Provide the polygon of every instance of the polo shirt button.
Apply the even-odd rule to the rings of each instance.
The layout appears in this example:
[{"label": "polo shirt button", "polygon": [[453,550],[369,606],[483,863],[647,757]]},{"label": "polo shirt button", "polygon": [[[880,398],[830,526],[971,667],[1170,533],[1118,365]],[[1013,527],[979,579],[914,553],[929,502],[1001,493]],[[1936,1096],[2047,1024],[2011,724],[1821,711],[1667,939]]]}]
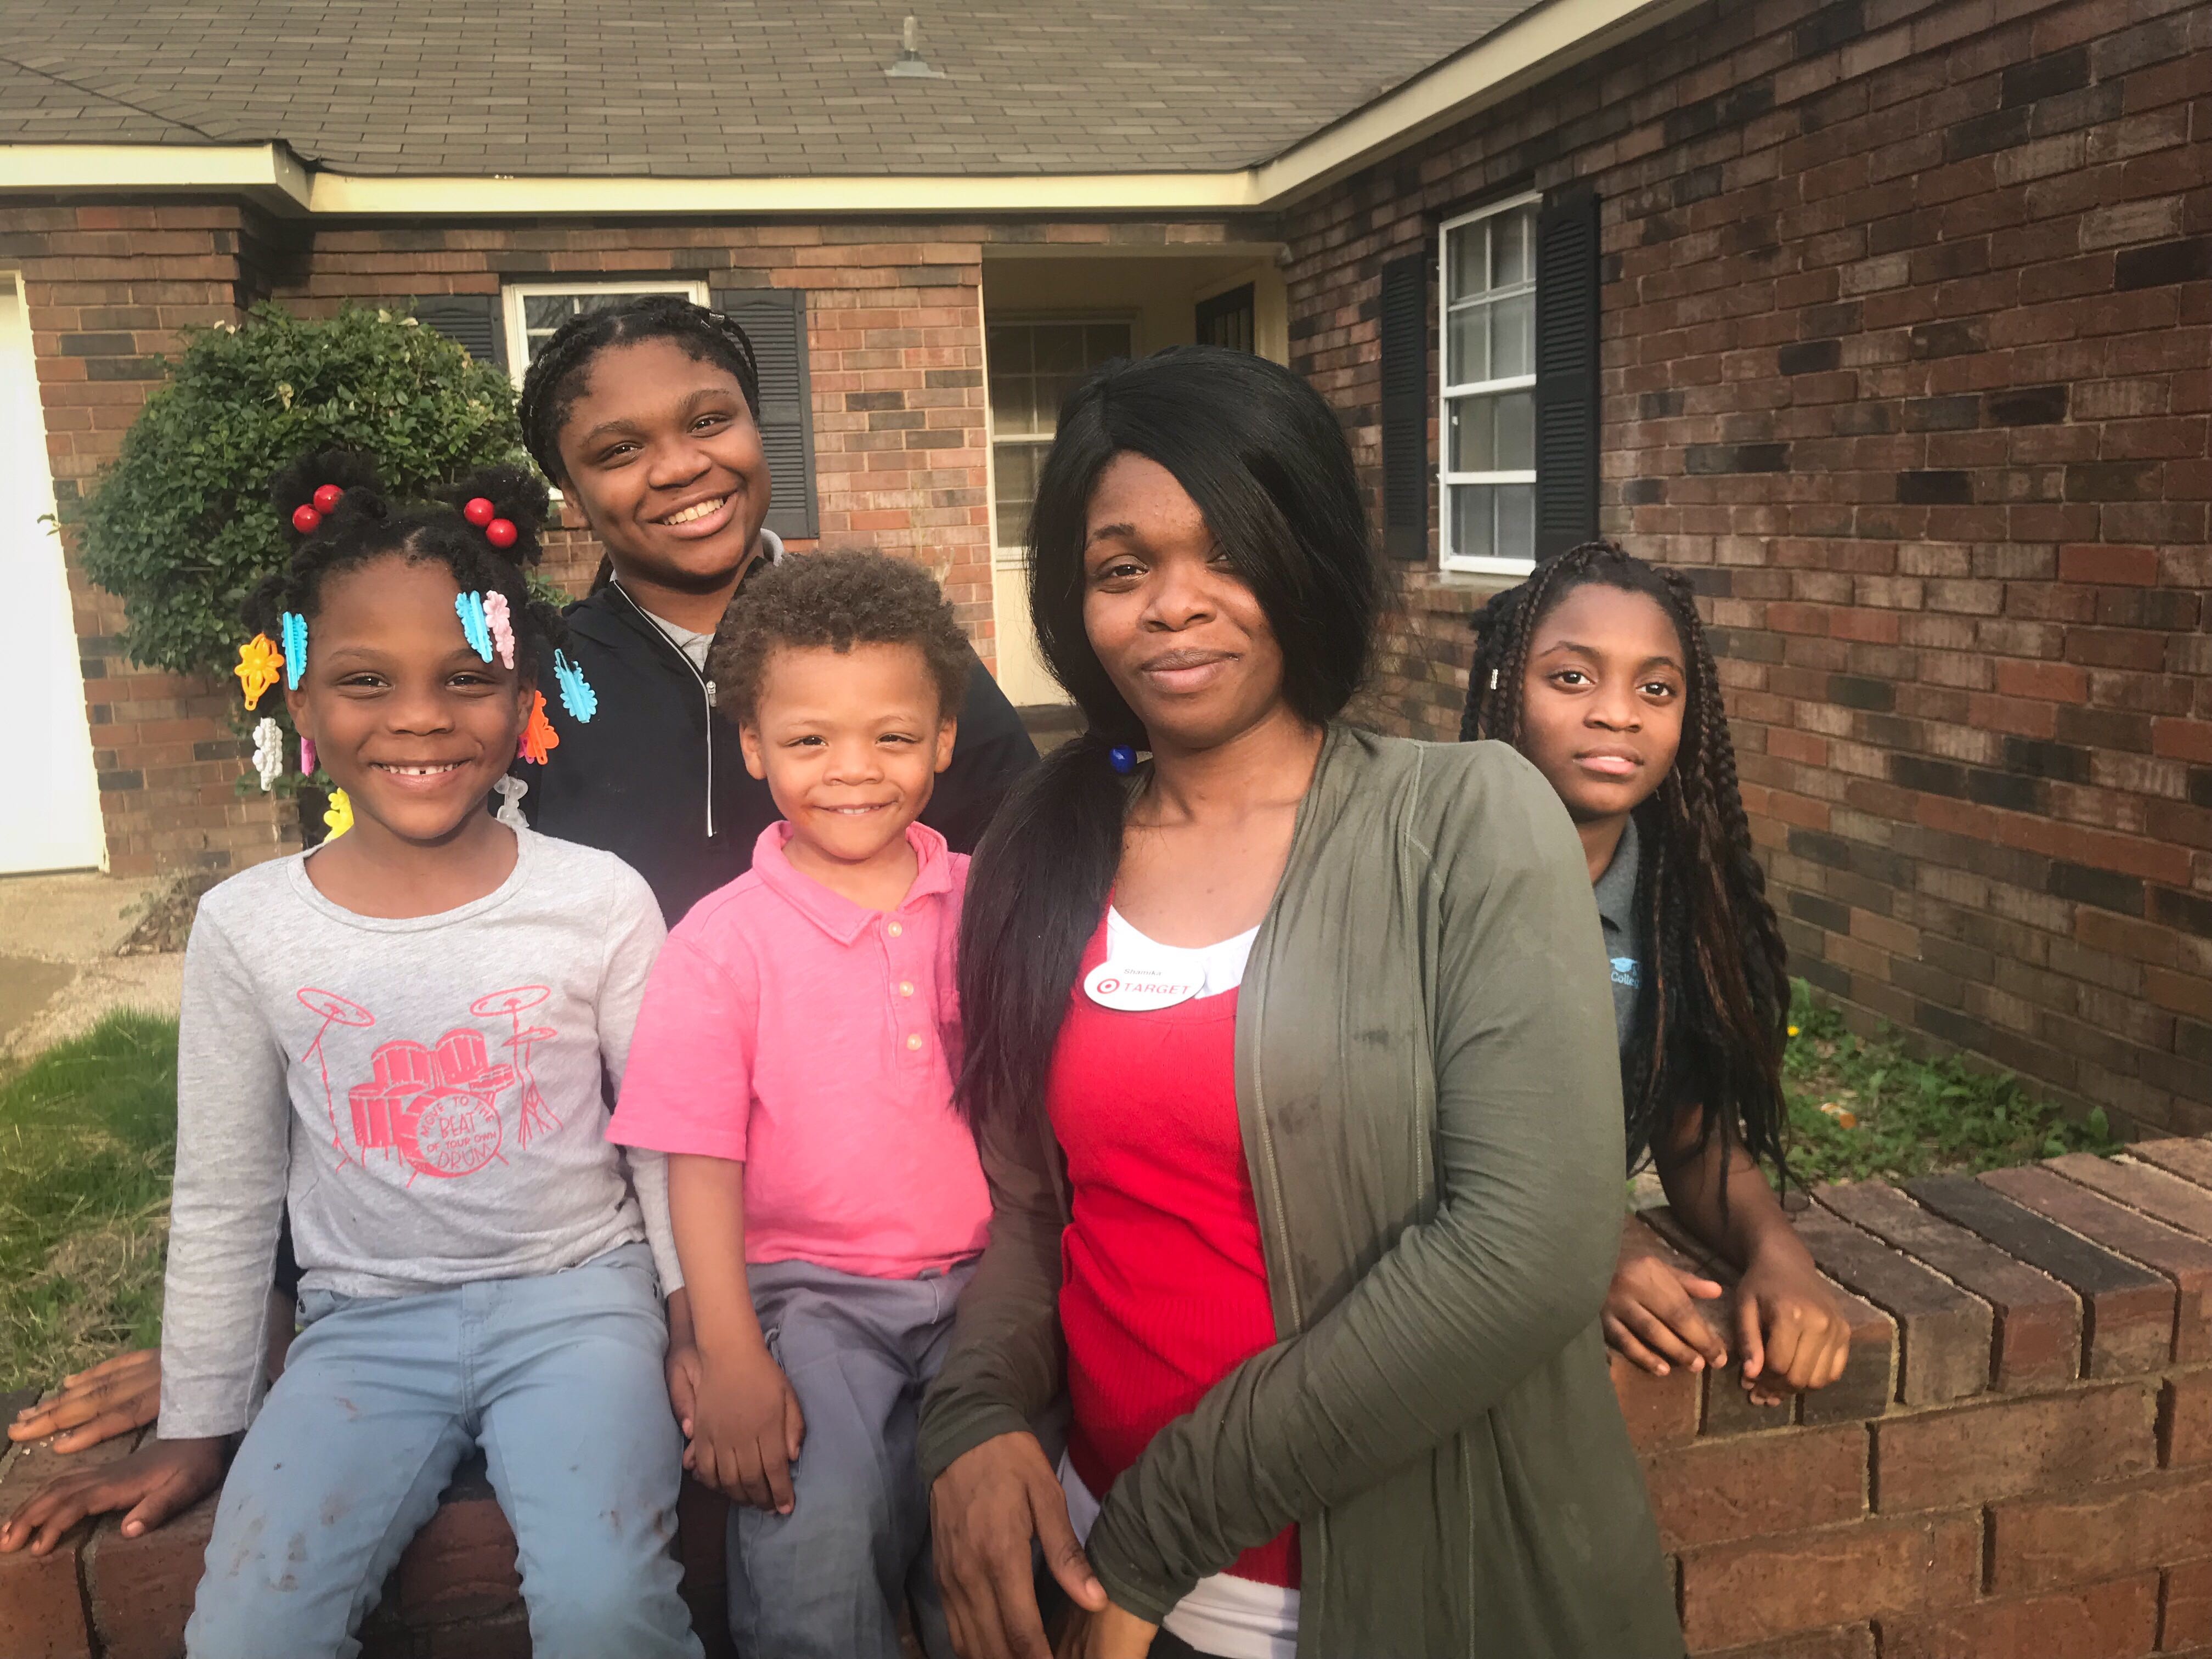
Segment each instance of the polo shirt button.
[{"label": "polo shirt button", "polygon": [[920,1034],[910,1034],[906,1040],[906,1047],[911,1051],[918,1051],[922,1047],[923,1040]]},{"label": "polo shirt button", "polygon": [[915,993],[915,988],[911,981],[901,981],[897,988],[898,993],[902,997],[911,997]]},{"label": "polo shirt button", "polygon": [[890,936],[896,938],[901,936],[902,933],[902,928],[900,923],[895,921],[887,923],[887,931]]}]

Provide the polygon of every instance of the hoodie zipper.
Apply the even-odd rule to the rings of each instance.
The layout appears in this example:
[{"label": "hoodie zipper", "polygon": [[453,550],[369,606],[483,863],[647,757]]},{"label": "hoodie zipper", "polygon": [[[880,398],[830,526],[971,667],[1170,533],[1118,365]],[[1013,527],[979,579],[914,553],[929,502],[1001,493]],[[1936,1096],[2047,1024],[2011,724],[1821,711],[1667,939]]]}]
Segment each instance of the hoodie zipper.
[{"label": "hoodie zipper", "polygon": [[617,581],[608,585],[639,617],[653,637],[681,662],[702,688],[706,717],[704,749],[706,793],[705,833],[710,841],[714,836],[714,790],[712,738],[716,698],[715,683],[703,674]]}]

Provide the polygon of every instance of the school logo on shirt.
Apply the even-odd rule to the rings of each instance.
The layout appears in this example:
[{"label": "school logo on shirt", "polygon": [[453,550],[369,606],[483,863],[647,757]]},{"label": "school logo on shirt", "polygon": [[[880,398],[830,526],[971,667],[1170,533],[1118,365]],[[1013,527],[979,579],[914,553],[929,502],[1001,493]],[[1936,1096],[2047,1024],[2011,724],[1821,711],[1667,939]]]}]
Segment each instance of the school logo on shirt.
[{"label": "school logo on shirt", "polygon": [[296,999],[324,1021],[301,1062],[315,1064],[320,1075],[339,1170],[376,1152],[406,1164],[410,1187],[419,1175],[447,1179],[472,1174],[502,1157],[503,1129],[498,1097],[520,1083],[516,1137],[519,1146],[561,1123],[537,1085],[531,1062],[532,1048],[558,1036],[550,1026],[522,1026],[521,1015],[548,1000],[549,988],[531,985],[495,992],[471,1001],[468,1012],[479,1018],[509,1018],[508,1061],[493,1062],[483,1033],[467,1026],[447,1030],[431,1045],[400,1037],[379,1045],[371,1056],[372,1079],[348,1088],[352,1149],[337,1115],[324,1044],[332,1025],[364,1030],[377,1024],[374,1013],[331,992],[302,987]]},{"label": "school logo on shirt", "polygon": [[1615,957],[1610,960],[1612,982],[1617,985],[1632,988],[1640,985],[1640,968],[1637,959],[1628,957]]}]

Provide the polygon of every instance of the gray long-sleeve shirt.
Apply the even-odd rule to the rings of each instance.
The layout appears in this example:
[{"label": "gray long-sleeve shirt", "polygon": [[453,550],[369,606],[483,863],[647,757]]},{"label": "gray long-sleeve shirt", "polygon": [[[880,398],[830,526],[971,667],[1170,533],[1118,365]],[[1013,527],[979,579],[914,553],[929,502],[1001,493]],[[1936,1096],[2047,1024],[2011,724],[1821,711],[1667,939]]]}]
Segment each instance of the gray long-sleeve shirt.
[{"label": "gray long-sleeve shirt", "polygon": [[640,1161],[635,1194],[619,1151],[605,1140],[601,1068],[619,1080],[645,983],[665,930],[645,880],[612,855],[521,830],[514,870],[494,892],[456,909],[412,919],[367,918],[340,908],[313,888],[304,854],[252,868],[220,884],[203,899],[186,953],[179,1046],[179,1129],[164,1314],[160,1435],[169,1438],[214,1437],[245,1427],[261,1388],[267,1297],[282,1210],[288,1205],[303,1285],[349,1296],[394,1297],[482,1279],[551,1273],[648,1236],[669,1287],[678,1283],[666,1216],[665,1164]]}]

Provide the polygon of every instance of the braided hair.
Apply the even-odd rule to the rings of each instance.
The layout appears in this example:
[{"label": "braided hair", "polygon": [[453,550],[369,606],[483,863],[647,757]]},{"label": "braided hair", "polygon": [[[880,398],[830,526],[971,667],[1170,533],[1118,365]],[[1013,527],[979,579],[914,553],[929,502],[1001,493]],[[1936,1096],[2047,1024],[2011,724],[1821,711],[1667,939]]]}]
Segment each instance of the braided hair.
[{"label": "braided hair", "polygon": [[590,363],[607,348],[655,339],[672,341],[696,360],[721,367],[736,380],[757,422],[760,408],[759,370],[752,344],[742,326],[732,317],[669,293],[634,297],[604,309],[583,313],[565,321],[533,357],[524,379],[518,410],[525,446],[544,475],[556,483],[567,481],[559,453],[559,434],[577,399],[584,393]]},{"label": "braided hair", "polygon": [[1687,684],[1681,743],[1668,775],[1634,813],[1641,852],[1635,902],[1647,958],[1623,1061],[1632,1166],[1649,1150],[1664,1157],[1686,1113],[1703,1109],[1696,1149],[1703,1152],[1716,1133],[1782,1172],[1785,1115],[1780,1070],[1790,1003],[1787,954],[1753,851],[1717,671],[1686,578],[1632,556],[1608,540],[1585,543],[1543,563],[1525,583],[1494,597],[1474,619],[1477,639],[1461,740],[1492,738],[1524,747],[1524,682],[1531,645],[1540,623],[1575,588],[1596,583],[1651,598],[1673,623],[1685,650]]},{"label": "braided hair", "polygon": [[[254,588],[244,609],[247,627],[274,637],[283,612],[290,611],[313,621],[328,580],[387,556],[444,564],[461,591],[505,596],[515,645],[515,666],[526,684],[551,680],[553,652],[567,637],[559,613],[532,596],[524,573],[540,556],[538,532],[550,504],[544,485],[518,465],[489,467],[447,488],[437,503],[402,504],[384,494],[373,460],[355,452],[329,451],[305,457],[284,469],[271,483],[270,495],[291,547],[289,559]],[[501,549],[462,514],[464,502],[483,497],[517,532],[512,545]],[[301,533],[293,516],[325,485],[336,485],[343,494],[312,529]]]}]

